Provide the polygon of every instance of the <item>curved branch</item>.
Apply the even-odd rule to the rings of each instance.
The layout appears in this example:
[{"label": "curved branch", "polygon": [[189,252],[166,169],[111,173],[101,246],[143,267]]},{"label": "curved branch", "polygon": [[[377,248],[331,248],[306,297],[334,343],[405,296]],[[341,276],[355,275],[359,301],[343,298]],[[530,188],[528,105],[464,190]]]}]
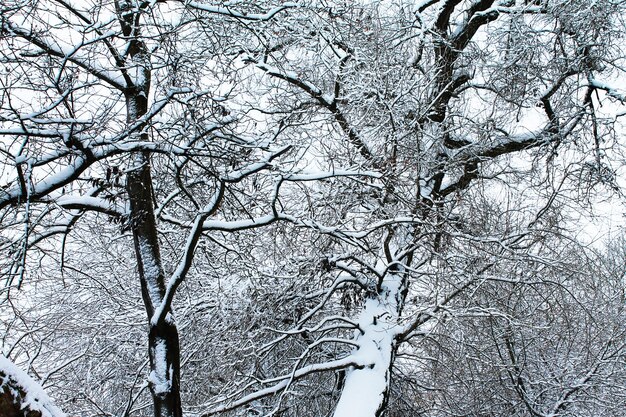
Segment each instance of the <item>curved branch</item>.
[{"label": "curved branch", "polygon": [[314,373],[339,370],[351,367],[358,369],[362,369],[366,366],[359,363],[354,360],[353,355],[348,357],[333,361],[308,365],[301,368],[290,374],[274,378],[268,381],[281,381],[269,387],[252,393],[240,399],[229,404],[211,409],[201,414],[201,417],[207,417],[219,413],[229,411],[262,398],[272,395],[287,387],[292,380],[297,380]]},{"label": "curved branch", "polygon": [[115,77],[108,73],[103,69],[96,69],[91,64],[76,57],[72,54],[68,55],[62,50],[51,45],[31,32],[26,30],[11,23],[10,21],[3,19],[1,31],[8,33],[21,38],[27,41],[31,44],[39,48],[48,55],[68,60],[97,78],[105,82],[120,91],[125,91],[127,86],[115,79]]},{"label": "curved branch", "polygon": [[185,6],[192,9],[219,15],[231,17],[241,20],[256,21],[266,21],[270,20],[279,13],[288,9],[299,7],[298,3],[290,2],[286,2],[281,5],[261,14],[243,12],[231,9],[230,7],[214,6],[200,3],[195,1],[184,1]]}]

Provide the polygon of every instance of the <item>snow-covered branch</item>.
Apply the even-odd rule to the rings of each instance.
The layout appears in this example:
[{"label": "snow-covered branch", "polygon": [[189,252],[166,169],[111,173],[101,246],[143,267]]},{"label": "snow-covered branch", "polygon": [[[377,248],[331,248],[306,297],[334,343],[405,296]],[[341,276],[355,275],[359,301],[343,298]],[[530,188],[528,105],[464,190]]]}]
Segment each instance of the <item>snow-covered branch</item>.
[{"label": "snow-covered branch", "polygon": [[290,374],[272,378],[266,381],[261,381],[260,384],[277,382],[272,386],[256,391],[228,404],[216,407],[205,412],[200,416],[205,417],[237,408],[256,400],[272,395],[286,388],[292,380],[297,380],[314,373],[334,371],[351,367],[357,369],[361,369],[369,364],[362,364],[354,360],[353,356],[349,356],[345,358],[327,362],[307,365],[302,367]]},{"label": "snow-covered branch", "polygon": [[101,212],[116,217],[122,217],[128,214],[128,208],[123,206],[112,200],[99,197],[87,196],[80,196],[64,195],[54,200],[54,202],[59,206],[69,210],[83,210]]},{"label": "snow-covered branch", "polygon": [[[82,68],[97,78],[105,82],[119,91],[124,91],[127,86],[125,80],[104,68],[100,68],[97,63],[87,58],[82,58],[77,56],[78,49],[73,49],[63,50],[59,45],[55,45],[43,38],[36,35],[34,31],[23,28],[11,22],[7,19],[2,19],[2,33],[22,38],[51,56],[64,59]],[[106,37],[112,36],[108,34]]]},{"label": "snow-covered branch", "polygon": [[185,1],[184,3],[186,7],[200,11],[236,18],[234,19],[253,21],[268,21],[281,12],[293,8],[299,7],[299,4],[294,2],[285,2],[280,5],[269,10],[264,13],[248,13],[236,10],[230,7],[209,5],[195,1]]},{"label": "snow-covered branch", "polygon": [[38,413],[43,417],[65,417],[65,415],[51,400],[40,385],[8,359],[0,354],[0,414],[7,416],[21,415],[17,413]]}]

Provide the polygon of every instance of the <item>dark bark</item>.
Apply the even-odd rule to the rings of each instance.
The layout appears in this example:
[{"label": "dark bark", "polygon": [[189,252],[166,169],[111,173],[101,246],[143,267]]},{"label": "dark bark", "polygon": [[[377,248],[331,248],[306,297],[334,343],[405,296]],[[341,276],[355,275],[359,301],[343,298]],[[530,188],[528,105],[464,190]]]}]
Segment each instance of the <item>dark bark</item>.
[{"label": "dark bark", "polygon": [[[142,296],[150,325],[148,341],[148,347],[151,373],[149,379],[149,385],[153,400],[155,417],[183,417],[180,395],[180,351],[178,331],[171,312],[166,315],[166,319],[153,322],[152,318],[156,308],[161,304],[165,294],[165,278],[161,260],[154,205],[154,195],[150,164],[150,155],[146,152],[134,154],[128,171],[126,187],[130,204],[130,227],[133,234],[138,270],[142,291]],[[125,90],[128,126],[137,124],[148,111],[148,99],[150,88],[150,60],[145,43],[141,40],[139,28],[141,11],[133,10],[129,4],[121,0],[115,3],[124,35],[131,38],[127,57],[139,76]],[[150,137],[146,130],[146,126],[140,126],[137,130],[141,141],[149,141]]]},{"label": "dark bark", "polygon": [[0,371],[0,417],[41,417],[42,415],[41,411],[32,409],[30,405],[25,403],[26,393],[23,387],[18,385],[4,372]]},{"label": "dark bark", "polygon": [[[171,315],[166,319],[153,324],[151,321],[154,311],[163,299],[165,292],[165,279],[161,261],[154,209],[152,181],[149,154],[143,153],[135,156],[127,177],[127,190],[130,202],[130,224],[133,235],[143,300],[150,325],[149,338],[149,352],[151,375],[159,376],[150,378],[150,388],[153,399],[155,417],[182,417],[182,409],[180,397],[180,351],[177,327]],[[127,98],[129,109],[129,119],[133,117],[140,118],[147,112],[147,91],[144,93],[132,91]],[[154,381],[164,377],[170,382],[164,387],[160,387]],[[165,351],[165,357],[158,356],[160,347]],[[165,374],[157,375],[164,372],[161,368],[163,359],[165,359]],[[143,140],[148,140],[147,134],[142,132]]]},{"label": "dark bark", "polygon": [[[176,325],[171,315],[155,324],[151,322],[154,311],[164,297],[164,275],[161,263],[158,238],[152,197],[153,193],[149,159],[147,154],[140,154],[133,161],[139,165],[134,166],[128,174],[127,181],[127,189],[130,201],[131,227],[134,239],[139,276],[141,284],[143,300],[150,325],[149,336],[149,355],[151,372],[158,376],[150,378],[150,387],[153,398],[155,417],[182,417],[182,410],[180,396],[180,353],[178,333]],[[169,386],[164,389],[154,383],[164,376],[170,381]],[[159,367],[165,358],[165,375]],[[163,349],[165,353],[164,359],[159,353],[159,349]]]}]

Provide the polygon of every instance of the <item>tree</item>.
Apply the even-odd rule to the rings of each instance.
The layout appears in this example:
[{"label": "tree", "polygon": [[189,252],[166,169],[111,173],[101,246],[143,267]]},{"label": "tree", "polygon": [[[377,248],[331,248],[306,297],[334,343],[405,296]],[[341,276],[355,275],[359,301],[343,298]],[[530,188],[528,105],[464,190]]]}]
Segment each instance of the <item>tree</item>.
[{"label": "tree", "polygon": [[[297,406],[280,404],[299,381],[310,391],[312,373],[336,372],[338,382],[324,394],[339,393],[334,416],[379,416],[388,411],[393,374],[403,367],[397,356],[409,345],[425,337],[453,309],[472,310],[477,303],[465,297],[502,280],[504,287],[532,282],[509,280],[505,261],[519,259],[540,277],[541,265],[559,262],[559,245],[546,245],[553,235],[568,237],[567,207],[578,196],[603,187],[619,191],[611,153],[619,147],[609,117],[600,115],[602,103],[623,102],[625,97],[608,82],[622,72],[614,65],[624,54],[612,41],[623,15],[622,3],[478,1],[429,1],[416,5],[399,2],[334,3],[333,7],[303,11],[308,18],[293,19],[302,29],[287,28],[263,53],[253,54],[246,60],[266,74],[281,95],[273,111],[292,114],[309,127],[300,137],[308,144],[301,161],[325,171],[347,167],[364,172],[361,181],[317,176],[322,181],[307,187],[285,185],[278,197],[290,222],[326,237],[315,245],[318,282],[314,292],[302,287],[296,306],[318,301],[302,313],[292,327],[277,329],[281,335],[263,347],[281,352],[297,337],[302,343],[295,360],[286,360],[268,376],[258,373],[232,397],[226,397],[206,414],[213,414],[250,404],[254,410],[265,396],[276,395],[279,400],[263,412],[277,412]],[[550,412],[541,407],[525,411],[545,415],[564,414],[564,406],[558,405]],[[514,314],[504,309],[498,313],[507,318]],[[622,346],[610,354],[622,357]],[[411,355],[424,355],[420,348]]]},{"label": "tree", "polygon": [[[506,323],[535,323],[510,302],[488,301],[501,291],[527,308],[552,308],[564,317],[579,318],[575,303],[586,298],[561,278],[572,263],[564,249],[570,238],[572,208],[594,202],[596,189],[621,193],[618,175],[620,150],[611,113],[625,97],[611,83],[621,75],[620,25],[624,4],[609,0],[598,2],[447,1],[280,4],[214,6],[196,2],[127,2],[79,6],[57,0],[2,5],[2,58],[10,72],[5,77],[0,132],[10,140],[4,146],[6,180],[0,200],[8,296],[36,281],[34,271],[81,264],[69,254],[99,246],[96,264],[109,240],[102,246],[76,235],[132,236],[143,303],[148,319],[149,385],[156,416],[182,416],[179,335],[172,304],[187,276],[209,270],[227,278],[226,298],[240,286],[253,292],[237,305],[240,317],[220,309],[206,313],[206,293],[191,302],[185,324],[213,316],[218,333],[239,320],[241,330],[231,345],[215,337],[220,351],[242,355],[225,379],[215,401],[206,403],[213,387],[190,394],[207,416],[245,407],[253,414],[381,416],[421,404],[424,415],[440,415],[461,392],[454,389],[438,398],[423,387],[438,387],[446,362],[464,384],[477,384],[489,372],[474,359],[452,361],[463,343],[497,362],[508,379],[489,384],[496,397],[525,404],[529,415],[565,415],[570,400],[603,389],[601,385],[574,389],[569,375],[545,399],[526,387],[549,370],[539,358],[563,359],[558,349],[544,353],[527,343],[528,327]],[[610,360],[586,360],[577,364],[595,374],[612,373],[624,347],[607,347]],[[562,337],[591,358],[605,357],[573,337]],[[555,302],[536,299],[537,280],[553,294]],[[202,380],[202,365],[189,365],[190,380]],[[127,258],[121,241],[107,263]],[[520,369],[519,352],[532,352],[533,363]],[[624,332],[618,320],[612,336],[602,335],[603,346]],[[124,299],[127,289],[106,295],[111,301]],[[191,336],[189,345],[201,352],[205,343]],[[585,270],[571,272],[584,283],[591,275]],[[83,264],[72,272],[71,286],[85,270]],[[461,403],[461,409],[479,413],[472,403]],[[115,276],[131,273],[114,264]],[[411,374],[430,379],[412,384]],[[136,376],[141,375],[140,363],[133,359]]]},{"label": "tree", "polygon": [[[462,302],[446,311],[444,319],[421,340],[413,341],[426,352],[415,359],[421,365],[408,367],[405,371],[413,381],[428,381],[428,385],[417,389],[420,400],[413,403],[417,414],[426,410],[436,409],[440,415],[495,415],[528,416],[561,415],[619,415],[623,406],[623,394],[618,381],[623,378],[624,326],[617,322],[623,314],[623,261],[612,260],[571,247],[561,249],[566,253],[559,264],[533,265],[537,259],[516,260],[512,263],[505,262],[502,274],[506,279],[492,280],[473,293],[462,296]],[[615,254],[620,252],[614,248],[609,251]]]},{"label": "tree", "polygon": [[[39,2],[10,2],[2,6],[2,59],[7,71],[4,80],[0,134],[9,139],[3,144],[4,172],[10,170],[0,198],[4,236],[6,292],[24,285],[29,253],[39,250],[45,258],[54,247],[66,247],[66,237],[79,221],[90,219],[90,212],[105,213],[132,234],[142,297],[148,320],[149,384],[156,416],[181,416],[179,335],[171,306],[175,292],[189,271],[200,236],[209,230],[229,231],[256,227],[275,221],[270,205],[260,209],[266,216],[237,219],[238,190],[229,189],[271,166],[271,162],[289,149],[275,145],[276,129],[246,134],[246,122],[229,111],[230,96],[239,93],[231,80],[238,77],[226,50],[218,52],[225,62],[212,59],[211,37],[220,40],[229,23],[208,32],[208,38],[196,45],[201,51],[189,49],[204,19],[226,18],[235,23],[268,20],[290,6],[278,6],[260,14],[236,12],[224,7],[209,7],[195,2],[162,4],[121,0],[102,4],[74,3],[60,0]],[[169,262],[176,264],[166,277],[156,217],[187,235],[175,252]],[[170,181],[155,182],[151,166],[159,165],[159,175],[168,176]],[[183,207],[173,215],[169,214],[172,207]]]}]

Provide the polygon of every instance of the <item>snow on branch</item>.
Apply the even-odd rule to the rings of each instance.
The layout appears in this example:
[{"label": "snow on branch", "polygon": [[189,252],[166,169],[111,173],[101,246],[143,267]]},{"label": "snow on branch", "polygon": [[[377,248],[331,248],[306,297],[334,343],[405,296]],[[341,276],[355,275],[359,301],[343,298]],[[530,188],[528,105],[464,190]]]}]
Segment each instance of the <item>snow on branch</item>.
[{"label": "snow on branch", "polygon": [[[142,118],[118,135],[111,138],[101,138],[96,141],[87,140],[83,143],[80,138],[72,137],[72,142],[83,152],[68,164],[64,164],[64,168],[53,174],[36,182],[28,196],[32,199],[38,199],[74,181],[94,163],[99,160],[125,153],[141,151],[179,155],[187,155],[189,150],[167,143],[131,140],[131,134],[142,127],[162,110],[175,95],[190,93],[189,89],[172,89],[162,98],[156,101],[149,112]],[[68,155],[69,151],[64,149],[51,152],[40,157],[21,156],[16,162],[17,167],[22,164],[27,164],[31,167],[41,167],[52,163],[56,163],[58,159]],[[25,200],[26,196],[20,185],[0,191],[0,209],[10,204]],[[41,134],[64,137],[66,130],[26,131],[22,129],[13,131],[0,131],[0,134],[22,135]]]},{"label": "snow on branch", "polygon": [[605,91],[607,95],[621,102],[626,104],[626,94],[619,91],[614,87],[606,83],[593,78],[590,81],[591,86],[598,89]]},{"label": "snow on branch", "polygon": [[7,19],[2,22],[1,32],[21,38],[40,49],[51,56],[64,59],[75,64],[85,70],[92,75],[110,85],[120,91],[124,91],[126,87],[126,83],[124,79],[117,76],[102,68],[97,68],[93,62],[89,62],[76,56],[77,50],[75,49],[65,51],[58,46],[53,45],[44,39],[39,37],[32,31],[18,26],[14,24]]},{"label": "snow on branch", "polygon": [[[4,356],[0,354],[0,400],[0,415],[20,415],[16,413],[22,412],[27,416],[27,411],[31,411],[40,413],[41,417],[65,417],[65,415],[52,401],[44,391],[42,387],[25,372]],[[4,408],[13,406],[13,409],[9,408]]]},{"label": "snow on branch", "polygon": [[286,173],[281,176],[286,181],[312,181],[323,180],[335,177],[369,177],[377,179],[382,178],[382,174],[376,171],[360,170],[350,170],[315,171],[294,173]]},{"label": "snow on branch", "polygon": [[77,196],[65,195],[55,200],[56,204],[66,209],[73,209],[95,211],[107,214],[116,217],[121,217],[127,214],[127,209],[117,204],[113,201],[97,197],[89,196]]},{"label": "snow on branch", "polygon": [[251,175],[257,173],[262,170],[271,166],[271,162],[275,159],[279,157],[291,149],[291,146],[285,146],[269,155],[263,159],[257,162],[236,171],[234,171],[226,175],[222,176],[222,180],[229,183],[234,183],[238,182]]},{"label": "snow on branch", "polygon": [[207,417],[211,415],[231,410],[254,401],[274,394],[289,386],[290,382],[294,380],[300,379],[308,375],[315,373],[344,369],[351,367],[359,370],[370,364],[363,364],[356,362],[351,354],[350,356],[338,360],[322,363],[318,363],[305,366],[292,373],[269,379],[265,381],[261,381],[262,384],[280,381],[269,387],[256,391],[228,404],[211,409],[202,414],[201,417]]},{"label": "snow on branch", "polygon": [[232,17],[237,19],[253,21],[265,21],[270,20],[279,13],[285,10],[298,7],[298,3],[290,2],[283,3],[282,5],[275,7],[264,13],[248,13],[234,10],[229,7],[209,5],[194,1],[189,1],[184,3],[188,7],[210,13]]},{"label": "snow on branch", "polygon": [[559,140],[560,136],[554,132],[554,125],[549,123],[543,129],[522,134],[516,135],[500,135],[487,143],[483,142],[476,142],[460,148],[450,156],[450,163],[459,164],[464,167],[464,171],[462,175],[454,181],[450,181],[446,186],[441,188],[439,195],[445,196],[462,189],[468,186],[472,180],[478,177],[478,167],[480,163],[496,158],[500,156],[526,150],[554,142]]},{"label": "snow on branch", "polygon": [[224,195],[226,183],[235,183],[241,181],[247,177],[267,168],[271,167],[271,162],[291,149],[291,146],[285,146],[269,155],[260,161],[224,176],[220,180],[219,186],[215,191],[209,203],[201,210],[197,214],[194,220],[187,238],[182,258],[174,272],[167,283],[164,296],[152,315],[151,324],[155,326],[166,318],[177,288],[185,278],[190,268],[194,258],[194,253],[202,233],[206,230],[205,224],[208,218],[214,214],[218,209],[222,201]]},{"label": "snow on branch", "polygon": [[[68,184],[76,179],[90,166],[92,161],[88,158],[81,156],[77,156],[72,162],[68,164],[66,168],[33,185],[28,197],[32,199],[36,199],[46,195],[51,192]],[[22,200],[26,200],[27,198],[20,185],[4,191],[0,195],[0,209],[12,203]]]}]

